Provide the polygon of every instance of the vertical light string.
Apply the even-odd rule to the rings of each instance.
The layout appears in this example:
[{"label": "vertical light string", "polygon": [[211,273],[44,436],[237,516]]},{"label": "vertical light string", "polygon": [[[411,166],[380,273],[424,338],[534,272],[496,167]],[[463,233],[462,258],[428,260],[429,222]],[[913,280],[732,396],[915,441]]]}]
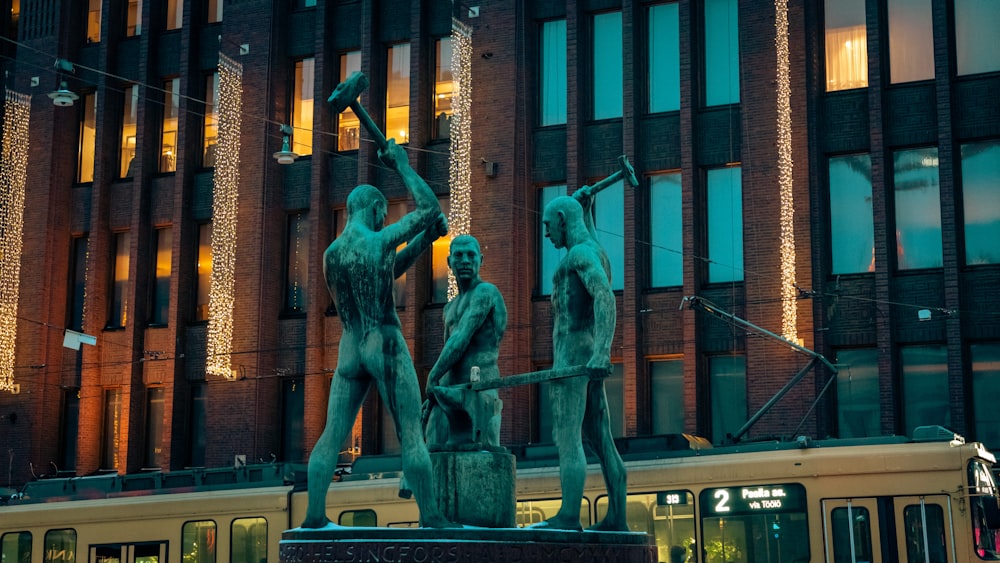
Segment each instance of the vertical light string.
[{"label": "vertical light string", "polygon": [[780,203],[780,250],[782,321],[782,337],[794,342],[798,342],[797,325],[796,253],[795,247],[792,145],[791,141],[790,72],[788,29],[788,11],[787,0],[775,0],[775,27],[776,31],[775,40],[777,63],[777,138]]},{"label": "vertical light string", "polygon": [[0,391],[14,391],[14,367],[16,355],[17,318],[19,297],[19,279],[23,239],[23,223],[26,174],[29,144],[30,96],[6,90],[2,144],[2,160],[0,164]]},{"label": "vertical light string", "polygon": [[[452,45],[452,74],[455,81],[455,93],[452,98],[453,108],[450,131],[450,160],[449,164],[450,194],[449,229],[451,238],[470,232],[471,220],[470,212],[471,202],[471,150],[472,136],[471,132],[472,58],[472,29],[453,18],[451,41]],[[458,295],[457,282],[449,268],[448,277],[448,300],[452,299]]]},{"label": "vertical light string", "polygon": [[233,379],[234,375],[231,365],[236,257],[240,138],[241,128],[242,65],[220,53],[219,58],[218,131],[217,157],[214,175],[212,235],[212,269],[210,281],[206,374]]}]

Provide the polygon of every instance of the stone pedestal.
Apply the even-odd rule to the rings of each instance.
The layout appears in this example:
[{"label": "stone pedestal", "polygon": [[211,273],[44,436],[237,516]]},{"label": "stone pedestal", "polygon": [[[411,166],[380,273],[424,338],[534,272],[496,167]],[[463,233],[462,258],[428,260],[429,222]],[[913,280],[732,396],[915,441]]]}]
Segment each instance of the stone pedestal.
[{"label": "stone pedestal", "polygon": [[445,517],[452,521],[466,525],[489,528],[512,528],[516,526],[515,459],[512,454],[482,451],[465,452],[440,452],[430,454],[437,489],[438,505]]},{"label": "stone pedestal", "polygon": [[656,547],[645,533],[599,532],[576,532],[530,529],[491,529],[475,528],[445,529],[351,528],[331,526],[315,530],[299,529],[284,531],[280,545],[280,563],[470,563],[493,562],[516,563],[655,563],[657,559]]}]

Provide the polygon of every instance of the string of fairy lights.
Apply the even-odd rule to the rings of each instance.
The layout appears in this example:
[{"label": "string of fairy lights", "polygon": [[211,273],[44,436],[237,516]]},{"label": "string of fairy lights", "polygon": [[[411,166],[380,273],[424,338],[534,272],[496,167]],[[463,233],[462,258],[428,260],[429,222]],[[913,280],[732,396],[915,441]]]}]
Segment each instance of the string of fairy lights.
[{"label": "string of fairy lights", "polygon": [[5,98],[2,146],[2,160],[0,164],[0,390],[10,391],[14,389],[14,372],[21,256],[23,241],[23,221],[29,140],[30,97],[7,89]]},{"label": "string of fairy lights", "polygon": [[242,99],[242,65],[219,52],[219,83],[218,110],[219,128],[213,193],[212,262],[209,296],[209,320],[207,330],[207,349],[206,374],[231,379],[235,377],[231,365],[235,287],[239,169]]},{"label": "string of fairy lights", "polygon": [[795,247],[792,142],[791,135],[792,126],[791,109],[788,9],[787,0],[775,0],[775,40],[777,64],[777,135],[779,199],[780,207],[780,244],[779,251],[780,273],[780,291],[782,307],[782,322],[781,335],[788,340],[794,342],[798,342],[797,322],[796,252]]},{"label": "string of fairy lights", "polygon": [[[455,88],[452,100],[450,159],[449,164],[450,195],[449,226],[451,237],[471,233],[471,171],[470,167],[472,138],[471,130],[472,72],[472,45],[471,28],[453,18],[451,41],[452,45],[452,74]],[[457,283],[453,273],[448,269],[448,300],[452,299],[458,295]]]}]

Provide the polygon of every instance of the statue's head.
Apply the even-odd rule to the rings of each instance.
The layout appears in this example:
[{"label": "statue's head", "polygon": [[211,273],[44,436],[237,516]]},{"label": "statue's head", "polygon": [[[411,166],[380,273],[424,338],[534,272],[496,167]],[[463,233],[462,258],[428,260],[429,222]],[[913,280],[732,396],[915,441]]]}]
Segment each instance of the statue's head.
[{"label": "statue's head", "polygon": [[371,229],[380,230],[384,224],[387,211],[387,202],[383,194],[374,186],[367,184],[361,184],[352,190],[347,199],[347,208],[348,220],[356,219],[360,220]]},{"label": "statue's head", "polygon": [[577,228],[584,226],[583,219],[583,209],[579,202],[568,196],[559,196],[548,203],[543,212],[543,227],[545,236],[551,241],[556,248],[563,248],[568,246],[568,233]]},{"label": "statue's head", "polygon": [[462,234],[451,240],[448,264],[457,280],[469,280],[478,278],[482,261],[481,246],[476,238],[467,234]]}]

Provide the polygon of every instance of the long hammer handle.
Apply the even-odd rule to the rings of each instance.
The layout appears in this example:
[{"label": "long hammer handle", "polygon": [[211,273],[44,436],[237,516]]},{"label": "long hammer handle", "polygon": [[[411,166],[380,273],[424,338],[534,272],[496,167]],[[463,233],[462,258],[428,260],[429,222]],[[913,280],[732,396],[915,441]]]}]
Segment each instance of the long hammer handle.
[{"label": "long hammer handle", "polygon": [[350,107],[359,119],[362,124],[371,136],[379,150],[385,150],[387,145],[387,141],[385,136],[360,102],[355,100],[350,103]]}]

